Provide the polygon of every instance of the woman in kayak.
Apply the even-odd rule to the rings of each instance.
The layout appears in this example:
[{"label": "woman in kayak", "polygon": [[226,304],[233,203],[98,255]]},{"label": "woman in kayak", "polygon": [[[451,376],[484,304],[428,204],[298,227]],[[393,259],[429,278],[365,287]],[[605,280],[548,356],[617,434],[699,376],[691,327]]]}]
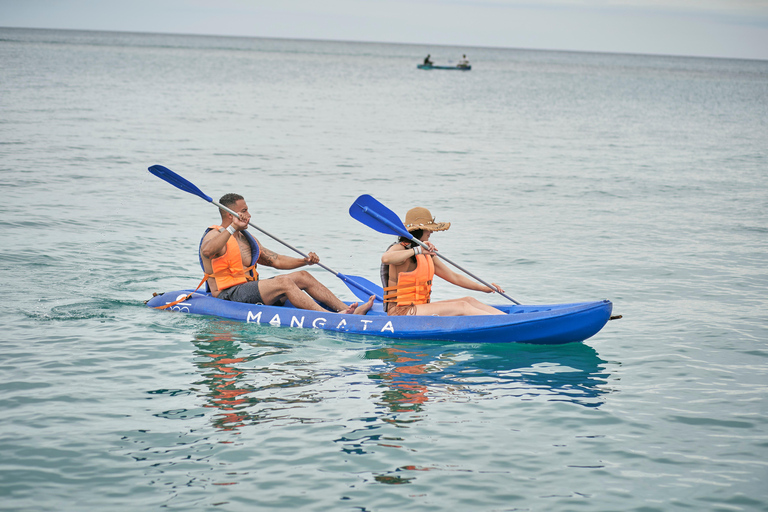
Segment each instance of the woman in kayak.
[{"label": "woman in kayak", "polygon": [[[494,290],[453,271],[440,259],[434,257],[437,250],[429,240],[431,232],[448,230],[450,223],[436,223],[428,209],[416,207],[407,212],[405,223],[407,230],[417,239],[423,242],[430,250],[425,250],[421,246],[403,236],[388,248],[381,258],[381,277],[385,293],[383,306],[389,315],[463,316],[474,315],[497,315],[506,313],[470,297],[431,302],[430,298],[433,276],[437,275],[451,283],[470,290],[492,293]],[[492,283],[499,291],[504,292],[497,284]]]}]

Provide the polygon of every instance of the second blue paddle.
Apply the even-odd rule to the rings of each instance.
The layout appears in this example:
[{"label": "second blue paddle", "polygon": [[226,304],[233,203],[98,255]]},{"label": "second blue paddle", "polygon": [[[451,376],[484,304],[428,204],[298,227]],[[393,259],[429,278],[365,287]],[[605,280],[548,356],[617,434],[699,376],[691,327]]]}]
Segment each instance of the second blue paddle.
[{"label": "second blue paddle", "polygon": [[[406,238],[428,250],[430,249],[422,242],[411,235],[397,215],[391,210],[368,194],[359,196],[349,209],[350,216],[379,232]],[[436,255],[484,285],[492,289],[515,304],[521,304],[498,289],[498,288],[476,276],[436,251]]]}]

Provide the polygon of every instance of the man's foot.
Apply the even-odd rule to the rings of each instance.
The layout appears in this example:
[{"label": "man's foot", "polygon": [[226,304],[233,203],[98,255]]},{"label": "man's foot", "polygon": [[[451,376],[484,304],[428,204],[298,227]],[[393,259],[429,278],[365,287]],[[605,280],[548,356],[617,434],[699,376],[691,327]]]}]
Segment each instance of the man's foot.
[{"label": "man's foot", "polygon": [[375,295],[372,295],[367,302],[362,305],[361,305],[355,309],[353,314],[360,315],[365,315],[372,307],[375,299]]},{"label": "man's foot", "polygon": [[345,310],[341,310],[337,313],[344,314],[353,314],[359,303],[355,302],[347,307]]}]

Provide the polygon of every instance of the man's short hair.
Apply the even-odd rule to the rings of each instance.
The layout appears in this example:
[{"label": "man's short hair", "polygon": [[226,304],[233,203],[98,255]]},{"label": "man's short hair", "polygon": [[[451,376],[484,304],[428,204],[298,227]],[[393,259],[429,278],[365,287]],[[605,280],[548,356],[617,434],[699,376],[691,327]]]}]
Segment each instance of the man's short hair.
[{"label": "man's short hair", "polygon": [[228,193],[220,198],[219,203],[230,208],[236,204],[240,200],[245,199],[240,195],[233,193]]}]

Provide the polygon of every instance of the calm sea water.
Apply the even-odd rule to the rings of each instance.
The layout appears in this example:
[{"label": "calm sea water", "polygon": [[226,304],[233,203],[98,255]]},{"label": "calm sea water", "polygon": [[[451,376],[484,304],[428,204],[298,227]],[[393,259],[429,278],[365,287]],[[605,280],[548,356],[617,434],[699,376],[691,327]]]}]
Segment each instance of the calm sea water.
[{"label": "calm sea water", "polygon": [[[0,268],[4,287],[0,363],[0,506],[14,510],[130,510],[573,511],[768,510],[768,299],[768,61],[754,61],[210,37],[0,29]],[[432,239],[445,254],[527,304],[609,298],[622,316],[585,343],[554,347],[403,343],[304,330],[279,329],[148,310],[142,303],[154,293],[195,286],[201,277],[195,251],[203,228],[218,218],[214,207],[149,175],[147,166],[165,164],[216,198],[231,190],[245,195],[257,224],[343,272],[376,280],[379,255],[392,240],[352,220],[346,211],[356,196],[368,192],[401,214],[419,204],[453,226]],[[468,53],[472,72],[424,72],[415,67],[428,52],[442,64]],[[342,282],[319,268],[312,272],[343,299],[354,299]],[[437,299],[465,295],[463,290],[438,282]],[[291,251],[262,236],[263,245],[288,255]]]}]

